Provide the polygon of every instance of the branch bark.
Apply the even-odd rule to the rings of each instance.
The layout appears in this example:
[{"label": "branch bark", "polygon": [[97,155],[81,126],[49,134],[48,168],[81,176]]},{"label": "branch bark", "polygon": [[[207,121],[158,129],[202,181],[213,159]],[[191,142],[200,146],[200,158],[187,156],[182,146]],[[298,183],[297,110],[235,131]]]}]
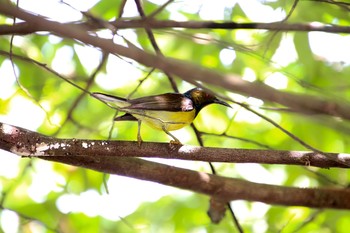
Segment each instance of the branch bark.
[{"label": "branch bark", "polygon": [[[310,188],[283,187],[274,185],[260,184],[232,178],[223,177],[162,164],[129,157],[134,156],[142,157],[149,153],[152,155],[164,153],[168,158],[168,155],[181,155],[181,147],[176,150],[171,150],[167,144],[155,143],[146,143],[140,149],[135,142],[105,141],[93,141],[74,139],[57,139],[49,137],[18,127],[2,123],[0,125],[0,149],[8,151],[26,157],[33,157],[72,165],[91,169],[102,172],[120,175],[156,182],[162,184],[185,189],[200,193],[205,194],[224,201],[243,200],[264,202],[270,204],[303,206],[321,208],[327,208],[350,209],[350,189],[328,188],[320,188],[316,189]],[[215,156],[221,152],[230,149],[208,148],[200,148],[196,147],[181,156],[191,157],[192,154],[198,154],[193,158],[205,158],[200,153],[207,153],[212,152],[211,156]]]},{"label": "branch bark", "polygon": [[[75,26],[79,25],[89,31],[93,31],[101,29],[105,29],[105,25],[108,24],[118,29],[129,29],[136,28],[157,29],[178,28],[191,29],[222,29],[235,30],[239,29],[254,30],[264,30],[275,31],[292,32],[290,31],[307,32],[318,31],[332,33],[350,33],[350,26],[324,25],[319,25],[300,23],[289,24],[284,22],[262,23],[253,22],[251,23],[240,23],[229,21],[224,22],[208,21],[186,21],[164,20],[158,20],[151,18],[149,19],[142,19],[126,20],[120,19],[113,21],[105,22],[100,24],[93,20],[84,22],[66,23],[63,25],[70,26]],[[12,26],[8,25],[0,25],[0,35],[5,35],[12,34],[23,35],[41,31],[47,31],[51,28],[39,27],[38,25],[27,22],[21,22]]]},{"label": "branch bark", "polygon": [[148,53],[136,47],[125,47],[114,43],[107,39],[99,38],[88,33],[85,27],[78,25],[67,25],[56,22],[50,21],[44,18],[27,12],[2,1],[0,4],[0,14],[6,15],[19,18],[39,28],[43,28],[57,35],[71,39],[75,39],[87,44],[93,45],[113,54],[118,54],[132,59],[146,66],[158,68],[166,73],[170,73],[175,75],[188,82],[193,83],[197,81],[201,81],[208,84],[219,86],[233,92],[235,92],[284,105],[291,108],[295,111],[307,114],[322,114],[339,117],[350,120],[350,107],[349,103],[324,100],[314,96],[291,93],[280,91],[273,88],[262,83],[256,82],[251,83],[242,79],[236,75],[224,75],[212,70],[208,69],[192,64],[187,61],[182,61]]},{"label": "branch bark", "polygon": [[166,143],[143,142],[139,148],[138,142],[122,141],[92,140],[78,139],[61,139],[47,136],[25,129],[0,122],[0,149],[6,150],[24,157],[38,157],[42,158],[51,157],[65,157],[73,155],[76,157],[80,156],[97,157],[101,158],[108,157],[135,157],[156,158],[175,159],[210,162],[245,163],[279,164],[309,166],[313,166],[325,168],[335,167],[346,168],[345,164],[350,162],[350,155],[341,153],[328,153],[325,155],[314,152],[302,151],[264,150],[240,149],[214,148],[184,145],[174,145],[170,146]]}]

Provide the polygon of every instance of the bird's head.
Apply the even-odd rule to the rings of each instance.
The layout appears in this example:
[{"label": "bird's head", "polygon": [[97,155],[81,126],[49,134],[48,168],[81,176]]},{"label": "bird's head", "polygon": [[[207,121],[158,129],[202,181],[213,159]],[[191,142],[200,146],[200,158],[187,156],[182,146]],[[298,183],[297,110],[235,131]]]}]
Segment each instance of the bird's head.
[{"label": "bird's head", "polygon": [[219,99],[213,95],[199,88],[194,88],[184,93],[184,96],[191,99],[197,111],[197,113],[203,108],[208,105],[214,103],[223,105],[228,107],[232,107],[229,104]]}]

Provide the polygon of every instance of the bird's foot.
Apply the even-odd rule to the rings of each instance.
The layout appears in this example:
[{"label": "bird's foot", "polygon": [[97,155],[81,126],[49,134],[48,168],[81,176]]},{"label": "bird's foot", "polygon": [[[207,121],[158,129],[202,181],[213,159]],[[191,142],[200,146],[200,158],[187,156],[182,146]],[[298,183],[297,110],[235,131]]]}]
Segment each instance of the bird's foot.
[{"label": "bird's foot", "polygon": [[141,137],[142,136],[138,136],[137,139],[138,145],[140,148],[143,141]]},{"label": "bird's foot", "polygon": [[182,143],[178,140],[171,140],[170,143],[172,145],[182,145]]},{"label": "bird's foot", "polygon": [[179,140],[171,140],[169,144],[170,150],[173,150],[171,151],[175,150],[183,145]]}]

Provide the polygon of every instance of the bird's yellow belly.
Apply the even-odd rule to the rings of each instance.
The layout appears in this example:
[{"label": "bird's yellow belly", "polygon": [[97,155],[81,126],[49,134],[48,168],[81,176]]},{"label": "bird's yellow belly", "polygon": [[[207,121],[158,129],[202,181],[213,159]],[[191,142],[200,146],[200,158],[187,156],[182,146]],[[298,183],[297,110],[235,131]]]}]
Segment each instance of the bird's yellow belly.
[{"label": "bird's yellow belly", "polygon": [[144,111],[137,110],[137,113],[136,111],[131,113],[134,117],[140,120],[153,128],[161,130],[163,129],[163,127],[168,131],[177,130],[192,123],[195,117],[195,110],[183,112],[158,111],[154,111],[150,110]]}]

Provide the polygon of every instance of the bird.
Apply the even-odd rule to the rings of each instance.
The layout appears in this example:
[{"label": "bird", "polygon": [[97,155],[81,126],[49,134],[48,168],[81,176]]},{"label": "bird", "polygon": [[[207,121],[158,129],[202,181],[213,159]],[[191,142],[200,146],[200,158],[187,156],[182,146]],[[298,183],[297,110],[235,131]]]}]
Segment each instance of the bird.
[{"label": "bird", "polygon": [[182,145],[180,141],[173,135],[169,131],[177,130],[191,124],[202,109],[211,104],[218,104],[231,107],[229,104],[219,99],[215,96],[198,87],[190,90],[184,93],[168,93],[143,97],[134,99],[127,99],[108,94],[96,92],[92,93],[91,95],[108,105],[110,107],[126,113],[124,115],[116,117],[114,121],[138,121],[138,130],[137,139],[140,147],[142,140],[140,132],[142,122],[156,129],[164,131],[167,134],[173,139],[170,143]]}]

